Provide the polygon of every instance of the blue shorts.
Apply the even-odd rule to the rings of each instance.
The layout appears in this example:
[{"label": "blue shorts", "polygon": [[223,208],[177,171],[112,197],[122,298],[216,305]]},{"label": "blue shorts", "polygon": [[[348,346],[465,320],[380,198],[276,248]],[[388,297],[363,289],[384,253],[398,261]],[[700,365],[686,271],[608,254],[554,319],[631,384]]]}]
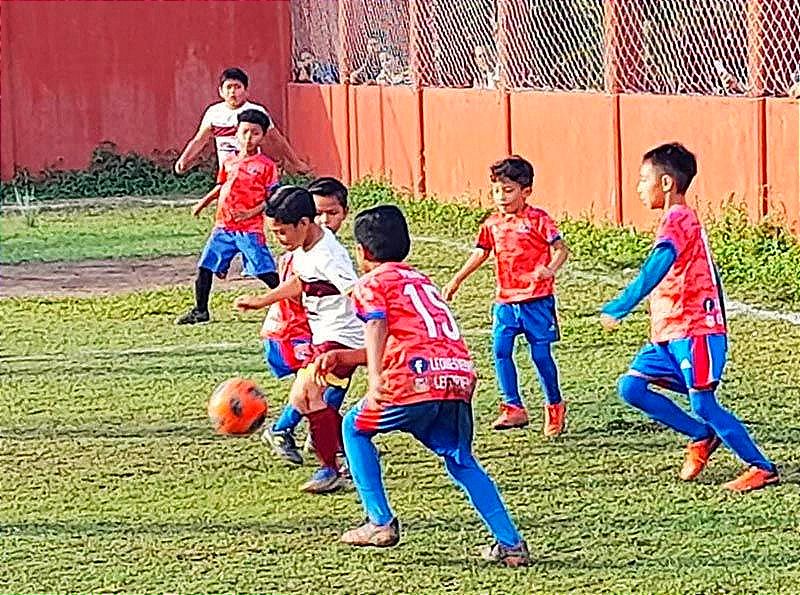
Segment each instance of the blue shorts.
[{"label": "blue shorts", "polygon": [[556,314],[555,297],[551,295],[545,297],[518,303],[495,303],[492,310],[493,318],[493,333],[494,337],[504,336],[513,337],[524,334],[529,344],[542,343],[551,343],[560,340],[560,333]]},{"label": "blue shorts", "polygon": [[276,378],[281,379],[294,374],[308,363],[313,353],[310,337],[306,339],[280,340],[267,339],[263,341],[264,358],[268,369]]},{"label": "blue shorts", "polygon": [[630,368],[655,384],[676,392],[688,394],[689,390],[705,390],[715,388],[721,380],[727,356],[727,338],[725,334],[715,334],[674,340],[662,343],[651,343],[643,347],[635,357]]},{"label": "blue shorts", "polygon": [[229,231],[219,228],[215,228],[209,237],[199,261],[198,267],[208,269],[217,274],[223,276],[228,272],[231,261],[238,254],[242,254],[243,264],[243,271],[246,275],[255,276],[276,271],[275,262],[267,245],[264,234],[256,232],[247,232]]},{"label": "blue shorts", "polygon": [[466,461],[472,454],[473,420],[471,404],[461,400],[447,400],[425,401],[408,405],[396,406],[383,406],[378,409],[364,409],[364,402],[363,398],[348,415],[355,415],[354,425],[358,432],[369,436],[394,431],[401,431],[412,435],[426,447],[440,456],[450,456],[458,462]]}]

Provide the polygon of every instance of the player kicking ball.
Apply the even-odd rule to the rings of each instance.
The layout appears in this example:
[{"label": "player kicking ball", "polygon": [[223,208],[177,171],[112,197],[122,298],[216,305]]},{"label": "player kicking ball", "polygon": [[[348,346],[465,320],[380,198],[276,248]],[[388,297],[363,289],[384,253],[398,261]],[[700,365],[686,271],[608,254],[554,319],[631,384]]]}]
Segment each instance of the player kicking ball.
[{"label": "player kicking ball", "polygon": [[[602,308],[601,323],[610,331],[646,297],[650,297],[651,342],[641,349],[618,384],[621,398],[653,420],[687,436],[690,440],[679,476],[684,481],[694,480],[702,471],[721,442],[750,467],[738,478],[723,485],[734,493],[755,490],[780,482],[775,464],[760,451],[740,420],[717,402],[715,391],[720,382],[727,357],[727,332],[722,292],[705,232],[695,212],[686,203],[685,194],[697,171],[695,156],[679,143],[663,144],[644,154],[637,191],[648,208],[664,210],[654,245],[639,274],[620,295]],[[688,395],[692,414],[688,413],[665,396],[650,389],[650,384]]]},{"label": "player kicking ball", "polygon": [[366,523],[342,534],[342,542],[355,546],[387,547],[396,545],[400,538],[399,522],[389,505],[383,484],[377,450],[372,441],[377,434],[399,431],[410,434],[443,459],[446,470],[456,484],[463,489],[496,541],[484,550],[484,558],[511,566],[529,564],[529,552],[503,502],[496,486],[472,454],[473,422],[471,403],[476,381],[474,364],[450,309],[428,277],[403,261],[410,251],[410,237],[404,216],[396,206],[379,206],[359,213],[354,223],[358,260],[364,273],[352,291],[357,314],[366,324],[364,349],[336,350],[323,354],[316,366],[321,378],[330,370],[343,365],[366,364],[368,371],[367,395],[346,414],[343,425],[344,445],[354,483],[368,518]]}]

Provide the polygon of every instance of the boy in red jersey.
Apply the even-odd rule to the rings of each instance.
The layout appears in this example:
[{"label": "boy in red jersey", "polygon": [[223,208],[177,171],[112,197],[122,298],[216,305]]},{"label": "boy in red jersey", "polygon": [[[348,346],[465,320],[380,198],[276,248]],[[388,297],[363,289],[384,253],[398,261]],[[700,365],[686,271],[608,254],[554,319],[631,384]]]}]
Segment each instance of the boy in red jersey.
[{"label": "boy in red jersey", "polygon": [[372,440],[376,434],[397,431],[409,433],[444,460],[445,467],[455,483],[463,489],[497,541],[484,551],[484,558],[518,567],[529,562],[529,553],[502,500],[496,486],[472,454],[473,425],[471,403],[476,381],[474,364],[452,313],[428,277],[403,261],[410,250],[410,237],[404,216],[397,207],[385,205],[360,212],[354,223],[358,259],[365,274],[352,290],[356,312],[365,324],[365,349],[332,351],[322,356],[316,367],[322,376],[339,364],[366,364],[368,371],[368,393],[346,416],[343,425],[344,444],[354,483],[368,518],[365,524],[342,534],[342,541],[351,545],[383,547],[393,546],[399,542],[399,523],[388,503],[382,481],[378,455]]},{"label": "boy in red jersey", "polygon": [[[720,382],[727,356],[727,332],[721,288],[705,232],[696,214],[686,203],[685,194],[697,171],[695,156],[679,143],[670,143],[655,148],[644,154],[638,186],[639,196],[648,208],[665,209],[654,245],[639,274],[619,296],[603,307],[600,320],[606,329],[611,330],[645,297],[650,296],[651,340],[635,357],[628,372],[619,380],[619,391],[622,399],[652,419],[690,438],[684,463],[679,473],[681,480],[690,481],[699,475],[718,446],[723,443],[750,467],[738,478],[723,485],[731,491],[746,492],[779,482],[777,468],[758,448],[739,419],[717,402],[715,391]],[[693,416],[686,412],[665,396],[650,389],[650,383],[688,396]]]},{"label": "boy in red jersey", "polygon": [[527,426],[529,419],[520,395],[516,368],[513,358],[514,344],[517,336],[524,335],[530,346],[531,353],[545,397],[544,418],[544,435],[554,437],[563,431],[566,411],[559,387],[557,367],[552,355],[551,344],[560,339],[554,293],[554,277],[568,257],[568,249],[553,221],[545,211],[528,205],[526,201],[531,194],[534,174],[532,164],[518,156],[513,156],[491,165],[492,193],[498,212],[490,216],[481,227],[475,248],[467,261],[443,290],[444,297],[449,301],[463,282],[493,254],[496,260],[497,295],[493,310],[493,352],[498,383],[503,400],[500,415],[494,423],[494,428],[500,430]]},{"label": "boy in red jersey", "polygon": [[226,159],[220,168],[215,187],[193,207],[193,213],[196,217],[212,202],[217,201],[217,209],[214,227],[198,263],[198,273],[195,285],[195,306],[175,321],[177,325],[205,323],[211,321],[208,305],[214,274],[224,278],[234,257],[238,254],[242,255],[245,274],[258,278],[270,287],[276,287],[278,280],[274,261],[266,242],[264,232],[264,207],[269,189],[278,183],[277,168],[273,162],[259,151],[259,145],[270,124],[269,118],[264,112],[257,110],[245,110],[238,114],[237,136],[241,147],[239,153]]},{"label": "boy in red jersey", "polygon": [[[307,364],[311,356],[312,336],[305,310],[300,299],[282,300],[270,306],[262,328],[261,336],[264,346],[265,360],[271,372],[278,378],[284,378],[295,373]],[[331,177],[322,177],[314,180],[308,185],[308,191],[312,194],[317,211],[316,222],[337,234],[348,214],[348,190],[340,181]],[[288,402],[272,426],[265,429],[262,437],[279,457],[293,464],[303,464],[303,456],[295,441],[294,431],[302,419],[302,414]],[[325,402],[339,410],[346,394],[346,387],[328,386],[324,395]],[[278,271],[281,283],[293,275],[292,252],[286,252],[278,259]]]}]

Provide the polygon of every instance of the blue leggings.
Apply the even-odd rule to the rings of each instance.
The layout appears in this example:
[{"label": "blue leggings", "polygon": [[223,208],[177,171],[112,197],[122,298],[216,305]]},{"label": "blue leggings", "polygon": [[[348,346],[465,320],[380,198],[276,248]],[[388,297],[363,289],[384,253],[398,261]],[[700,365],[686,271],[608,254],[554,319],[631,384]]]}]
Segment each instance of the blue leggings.
[{"label": "blue leggings", "polygon": [[621,398],[628,404],[640,410],[651,419],[687,436],[694,441],[704,439],[716,434],[728,448],[747,464],[771,471],[775,466],[759,449],[740,420],[732,413],[720,405],[715,396],[714,389],[700,390],[690,389],[688,393],[692,416],[685,411],[669,398],[650,389],[648,379],[628,373],[620,379],[618,387]]},{"label": "blue leggings", "polygon": [[[498,334],[494,335],[493,348],[494,362],[500,391],[505,404],[518,407],[524,407],[520,394],[517,372],[513,357],[514,346],[516,335]],[[556,404],[562,401],[558,379],[558,371],[553,357],[550,343],[530,343],[530,351],[547,404]]]}]

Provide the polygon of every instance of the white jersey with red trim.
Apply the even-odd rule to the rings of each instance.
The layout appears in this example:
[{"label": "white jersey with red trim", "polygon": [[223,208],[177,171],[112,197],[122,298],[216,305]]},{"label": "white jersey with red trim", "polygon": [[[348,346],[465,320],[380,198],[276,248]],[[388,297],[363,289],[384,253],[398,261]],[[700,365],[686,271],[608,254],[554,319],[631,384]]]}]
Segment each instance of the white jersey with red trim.
[{"label": "white jersey with red trim", "polygon": [[[218,160],[220,167],[227,158],[238,153],[240,148],[236,135],[238,123],[237,117],[242,111],[253,109],[261,111],[270,116],[266,109],[258,104],[247,101],[238,108],[232,109],[224,102],[220,102],[207,107],[201,122],[201,129],[207,126],[211,127],[215,143]],[[270,129],[274,127],[270,117]]]}]

